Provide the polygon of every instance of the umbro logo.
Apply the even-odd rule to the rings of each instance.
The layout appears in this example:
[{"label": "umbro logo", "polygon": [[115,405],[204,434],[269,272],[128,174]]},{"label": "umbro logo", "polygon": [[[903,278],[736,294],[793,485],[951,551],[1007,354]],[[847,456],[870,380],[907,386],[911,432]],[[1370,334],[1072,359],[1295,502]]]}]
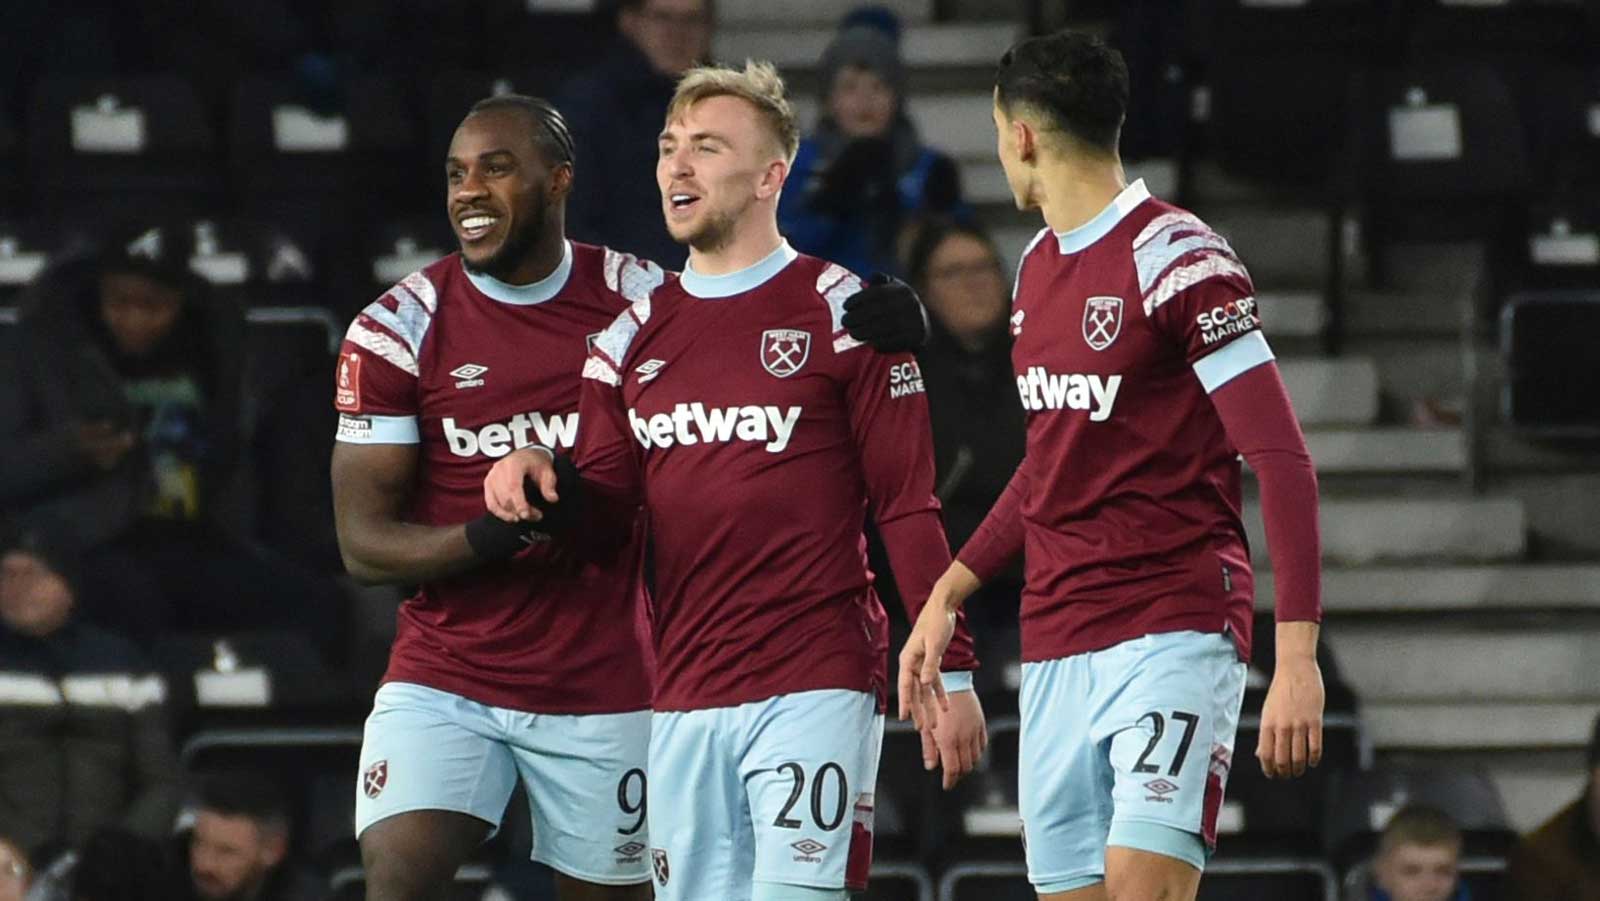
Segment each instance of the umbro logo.
[{"label": "umbro logo", "polygon": [[806,838],[790,844],[797,853],[793,858],[794,862],[815,863],[821,863],[822,859],[817,855],[827,850],[828,846],[811,838]]},{"label": "umbro logo", "polygon": [[662,368],[666,365],[666,361],[658,359],[649,359],[634,370],[640,375],[636,383],[641,384],[649,382],[658,376]]},{"label": "umbro logo", "polygon": [[456,377],[458,380],[454,386],[458,389],[479,387],[485,384],[482,376],[488,371],[488,367],[473,363],[467,363],[450,371],[449,375]]},{"label": "umbro logo", "polygon": [[1144,784],[1145,788],[1153,793],[1145,799],[1169,804],[1173,801],[1167,795],[1179,790],[1180,786],[1162,778],[1158,778]]}]

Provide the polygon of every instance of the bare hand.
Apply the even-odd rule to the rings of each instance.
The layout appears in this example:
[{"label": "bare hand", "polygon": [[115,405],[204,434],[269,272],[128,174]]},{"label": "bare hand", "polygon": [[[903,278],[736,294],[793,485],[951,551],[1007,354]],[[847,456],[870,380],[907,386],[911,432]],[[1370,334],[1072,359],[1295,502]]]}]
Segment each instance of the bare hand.
[{"label": "bare hand", "polygon": [[926,741],[929,733],[937,726],[940,710],[949,710],[949,701],[939,673],[944,652],[953,637],[956,619],[942,580],[932,590],[899,657],[898,691],[899,697],[899,719],[903,721],[910,717]]},{"label": "bare hand", "polygon": [[73,426],[73,436],[77,451],[101,471],[113,471],[129,451],[135,446],[136,440],[131,431],[120,429],[106,421],[79,422]]},{"label": "bare hand", "polygon": [[493,466],[484,481],[484,498],[487,509],[497,517],[506,521],[539,522],[542,518],[541,512],[528,501],[524,482],[530,480],[537,485],[542,496],[551,503],[559,501],[557,490],[557,475],[551,453],[539,448],[522,448],[503,458]]},{"label": "bare hand", "polygon": [[1319,667],[1313,657],[1280,657],[1263,707],[1259,744],[1256,752],[1266,776],[1271,779],[1297,777],[1319,764],[1322,756],[1322,721],[1324,705],[1324,689]]},{"label": "bare hand", "polygon": [[987,730],[983,711],[975,691],[957,691],[948,696],[948,707],[934,729],[923,731],[924,769],[932,770],[936,764],[942,767],[942,786],[948,792],[966,775],[974,770],[987,746]]}]

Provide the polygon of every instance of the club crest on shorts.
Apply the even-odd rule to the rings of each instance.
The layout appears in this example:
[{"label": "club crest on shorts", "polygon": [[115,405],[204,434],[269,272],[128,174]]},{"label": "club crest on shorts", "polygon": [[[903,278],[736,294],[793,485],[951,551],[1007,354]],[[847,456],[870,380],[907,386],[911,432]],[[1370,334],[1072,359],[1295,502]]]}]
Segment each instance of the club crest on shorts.
[{"label": "club crest on shorts", "polygon": [[387,783],[388,769],[386,760],[379,760],[370,765],[363,775],[363,790],[368,797],[375,799],[380,795]]},{"label": "club crest on shorts", "polygon": [[763,332],[761,343],[761,361],[764,368],[772,375],[781,378],[787,377],[798,371],[808,359],[811,337],[808,331],[789,329],[770,329]]},{"label": "club crest on shorts", "polygon": [[1117,297],[1107,296],[1096,296],[1087,298],[1084,309],[1083,335],[1090,348],[1100,352],[1110,346],[1119,335],[1123,317],[1123,300]]},{"label": "club crest on shorts", "polygon": [[653,870],[656,881],[660,885],[665,887],[668,883],[670,872],[667,852],[663,849],[651,848]]}]

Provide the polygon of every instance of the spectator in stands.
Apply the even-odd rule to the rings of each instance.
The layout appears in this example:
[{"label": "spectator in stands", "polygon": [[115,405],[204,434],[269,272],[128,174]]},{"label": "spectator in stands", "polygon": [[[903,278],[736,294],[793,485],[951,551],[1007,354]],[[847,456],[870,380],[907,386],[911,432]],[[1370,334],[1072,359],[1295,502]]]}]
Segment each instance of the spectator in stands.
[{"label": "spectator in stands", "polygon": [[1461,831],[1448,815],[1436,809],[1420,805],[1408,805],[1392,815],[1379,838],[1377,852],[1371,863],[1370,884],[1357,896],[1365,901],[1469,901],[1470,896],[1460,879],[1459,865],[1462,843]]},{"label": "spectator in stands", "polygon": [[668,234],[654,177],[658,136],[678,77],[688,69],[708,60],[714,23],[711,0],[621,0],[616,20],[623,39],[611,54],[567,84],[557,99],[582,154],[576,163],[580,171],[568,201],[567,224],[571,238],[628,252],[675,270],[683,267],[686,250]]},{"label": "spectator in stands", "polygon": [[0,836],[0,901],[23,901],[32,882],[33,873],[30,860],[24,849],[11,839]]},{"label": "spectator in stands", "polygon": [[288,858],[291,839],[290,811],[284,793],[261,774],[239,773],[216,774],[203,779],[198,787],[189,842],[189,869],[194,896],[201,901],[319,901],[327,895],[325,885]]},{"label": "spectator in stands", "polygon": [[117,825],[148,836],[160,835],[169,829],[178,800],[179,768],[166,718],[163,683],[132,644],[77,618],[71,550],[35,531],[0,538],[0,821],[19,845],[35,850],[48,842],[77,844],[103,825]]},{"label": "spectator in stands", "polygon": [[1522,901],[1556,901],[1560,899],[1600,899],[1600,717],[1597,717],[1587,756],[1588,783],[1582,796],[1564,808],[1551,819],[1523,838],[1510,855],[1506,897]]},{"label": "spectator in stands", "polygon": [[953,159],[923,143],[905,108],[906,78],[898,47],[898,23],[880,10],[871,15],[849,15],[821,59],[821,114],[812,133],[802,140],[780,200],[780,229],[798,250],[840,263],[863,275],[878,271],[898,273],[901,230],[919,213],[964,214],[958,169]]},{"label": "spectator in stands", "polygon": [[931,408],[937,468],[937,493],[943,503],[946,531],[953,549],[958,549],[975,530],[1006,485],[1024,454],[1025,426],[1011,367],[1008,326],[1010,286],[996,248],[987,234],[978,226],[936,217],[917,227],[908,256],[908,277],[930,311],[930,339],[918,357]]},{"label": "spectator in stands", "polygon": [[253,531],[238,512],[239,487],[253,476],[245,445],[259,412],[244,383],[243,311],[217,297],[189,270],[192,230],[155,226],[112,235],[97,252],[72,255],[41,275],[23,296],[21,322],[0,357],[0,446],[0,512],[52,527],[94,553],[97,565],[85,571],[86,614],[123,635],[144,639],[173,626],[211,630],[295,626],[334,641],[343,622],[340,595],[331,580],[315,580],[239,538]]}]

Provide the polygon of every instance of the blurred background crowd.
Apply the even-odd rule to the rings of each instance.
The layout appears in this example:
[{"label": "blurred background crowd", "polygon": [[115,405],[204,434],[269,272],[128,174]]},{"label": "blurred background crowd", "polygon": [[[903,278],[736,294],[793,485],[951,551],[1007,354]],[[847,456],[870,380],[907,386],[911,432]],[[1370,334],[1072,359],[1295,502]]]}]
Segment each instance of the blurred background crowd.
[{"label": "blurred background crowd", "polygon": [[[1130,175],[1207,219],[1236,246],[1262,292],[1258,301],[1325,486],[1327,762],[1307,781],[1268,784],[1250,756],[1265,679],[1252,680],[1207,898],[1600,899],[1600,353],[1600,5],[1586,0],[1070,0],[811,2],[799,10],[757,0],[218,0],[20,4],[0,31],[0,658],[0,901],[204,898],[264,901],[360,897],[362,875],[350,828],[361,723],[385,660],[399,594],[346,579],[333,539],[328,479],[333,351],[345,320],[398,279],[454,248],[441,202],[443,148],[472,101],[509,90],[552,98],[572,125],[578,149],[569,233],[679,268],[685,252],[665,234],[653,173],[657,131],[676,76],[699,61],[771,58],[784,70],[806,131],[778,215],[796,249],[914,284],[934,325],[920,360],[932,409],[940,495],[952,548],[970,536],[1022,457],[1024,424],[1009,366],[1009,301],[1016,257],[1040,223],[1015,209],[994,155],[989,93],[995,60],[1020,35],[1068,25],[1106,34],[1128,59],[1134,90],[1122,144]],[[874,899],[1025,899],[1015,809],[1018,571],[970,603],[994,741],[983,770],[947,796],[910,765],[914,734],[890,729],[879,801]],[[458,882],[462,898],[547,898],[548,874],[527,863],[527,816],[515,815]],[[1259,627],[1254,673],[1271,673],[1271,629]]]}]

